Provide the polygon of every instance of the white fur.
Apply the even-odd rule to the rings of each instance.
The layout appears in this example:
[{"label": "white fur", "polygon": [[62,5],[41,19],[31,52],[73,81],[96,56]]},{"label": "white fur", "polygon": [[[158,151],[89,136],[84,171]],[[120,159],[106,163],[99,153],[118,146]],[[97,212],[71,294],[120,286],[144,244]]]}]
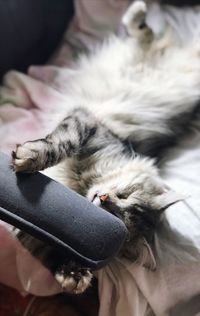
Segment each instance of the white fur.
[{"label": "white fur", "polygon": [[[160,133],[170,133],[162,118],[166,119],[185,111],[189,111],[200,98],[200,44],[193,42],[187,46],[181,47],[176,41],[169,27],[161,38],[152,38],[151,42],[147,41],[148,46],[141,45],[139,32],[135,37],[122,38],[113,36],[108,39],[89,56],[82,56],[79,61],[70,72],[69,79],[66,83],[65,93],[66,103],[62,110],[54,115],[54,120],[60,121],[66,116],[68,111],[78,106],[87,107],[100,120],[121,137],[141,141],[155,129]],[[124,24],[130,28],[136,28],[139,22],[133,23],[134,19],[140,16],[143,22],[146,10],[144,2],[138,1],[131,6],[122,19]],[[48,174],[68,186],[69,184],[63,174],[63,168],[66,169],[66,164],[64,163],[55,168],[48,169]],[[100,166],[102,172],[114,168],[115,162],[110,162],[106,159]],[[68,163],[69,174],[71,168]],[[145,35],[142,30],[141,36]],[[106,165],[105,169],[101,165]],[[73,188],[76,189],[76,183]]]},{"label": "white fur", "polygon": [[[138,39],[133,37],[121,38],[113,36],[106,40],[102,46],[97,47],[95,51],[88,57],[84,55],[70,72],[70,75],[65,87],[66,103],[62,110],[57,117],[58,122],[66,115],[68,109],[78,106],[84,106],[90,110],[111,129],[122,137],[132,137],[133,139],[142,140],[146,135],[146,128],[150,134],[152,127],[155,131],[155,126],[160,133],[167,131],[167,126],[163,123],[162,118],[166,118],[171,115],[180,113],[187,109],[189,110],[200,97],[200,44],[194,42],[183,48],[174,42],[173,33],[168,29],[162,38],[154,38],[147,48],[140,45]],[[138,125],[141,125],[141,134],[138,130]]]}]

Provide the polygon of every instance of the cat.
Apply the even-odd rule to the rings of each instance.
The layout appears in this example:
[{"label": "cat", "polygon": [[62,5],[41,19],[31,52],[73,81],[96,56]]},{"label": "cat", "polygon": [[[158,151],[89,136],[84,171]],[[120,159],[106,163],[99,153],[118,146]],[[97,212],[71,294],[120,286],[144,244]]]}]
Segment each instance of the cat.
[{"label": "cat", "polygon": [[[29,173],[43,170],[52,177],[89,199],[94,204],[103,208],[123,220],[128,230],[128,235],[119,255],[137,262],[147,268],[154,270],[156,266],[154,255],[151,247],[153,243],[153,234],[161,219],[163,212],[169,207],[183,198],[169,189],[162,181],[157,163],[164,148],[175,144],[185,132],[190,122],[195,116],[200,98],[200,48],[196,42],[184,47],[176,43],[170,28],[159,38],[146,23],[147,6],[143,1],[135,1],[121,18],[128,35],[124,37],[112,36],[88,56],[84,55],[70,71],[69,78],[65,90],[66,106],[55,115],[54,121],[58,122],[57,127],[45,138],[18,145],[12,156],[12,161],[15,171]],[[82,293],[91,284],[92,272],[86,267],[82,267],[75,261],[66,262],[59,252],[21,231],[17,235],[24,245],[50,269],[66,292],[76,294]]]}]

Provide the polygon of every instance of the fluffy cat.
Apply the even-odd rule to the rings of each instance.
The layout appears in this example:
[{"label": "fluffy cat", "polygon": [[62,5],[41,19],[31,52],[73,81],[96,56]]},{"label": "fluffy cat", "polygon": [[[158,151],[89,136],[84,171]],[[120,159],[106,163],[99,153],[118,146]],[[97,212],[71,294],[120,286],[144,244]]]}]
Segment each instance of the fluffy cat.
[{"label": "fluffy cat", "polygon": [[[34,172],[55,166],[44,172],[86,197],[92,202],[121,218],[127,226],[129,234],[119,254],[140,263],[149,268],[154,269],[156,264],[150,245],[153,239],[153,233],[159,223],[163,211],[172,204],[180,200],[179,196],[166,187],[159,174],[154,158],[158,159],[162,149],[174,144],[183,134],[190,121],[195,115],[200,97],[200,63],[199,59],[200,49],[196,43],[190,45],[183,48],[175,42],[169,28],[162,37],[158,39],[146,23],[146,4],[142,1],[137,1],[132,4],[122,19],[128,34],[123,38],[112,36],[100,47],[88,56],[82,56],[75,67],[71,69],[65,92],[66,105],[54,119],[59,122],[54,131],[45,138],[18,145],[13,155],[13,165],[16,172]],[[92,276],[91,271],[85,267],[81,267],[75,262],[65,262],[64,258],[53,249],[21,231],[18,236],[23,244],[49,268],[66,291],[70,293],[81,293],[89,286]]]}]

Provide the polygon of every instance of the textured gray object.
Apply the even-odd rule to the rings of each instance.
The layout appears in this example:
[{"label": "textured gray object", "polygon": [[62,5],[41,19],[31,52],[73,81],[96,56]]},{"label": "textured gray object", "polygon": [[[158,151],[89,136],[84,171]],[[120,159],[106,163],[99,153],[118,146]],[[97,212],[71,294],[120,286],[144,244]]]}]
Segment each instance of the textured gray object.
[{"label": "textured gray object", "polygon": [[46,242],[50,245],[54,246],[64,254],[68,258],[72,257],[79,261],[84,265],[93,269],[97,269],[107,264],[118,252],[126,236],[127,231],[123,222],[106,211],[96,207],[85,198],[76,193],[57,182],[39,173],[29,175],[25,174],[15,174],[10,165],[10,160],[7,155],[0,153],[0,219],[9,223],[23,230],[37,238]]}]

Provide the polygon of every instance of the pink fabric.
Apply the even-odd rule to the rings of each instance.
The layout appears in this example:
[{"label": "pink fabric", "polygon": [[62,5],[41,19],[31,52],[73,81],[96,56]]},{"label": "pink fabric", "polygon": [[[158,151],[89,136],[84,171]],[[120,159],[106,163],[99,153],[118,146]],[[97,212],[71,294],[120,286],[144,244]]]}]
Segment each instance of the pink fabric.
[{"label": "pink fabric", "polygon": [[50,295],[62,292],[61,288],[49,271],[45,268],[42,265],[39,261],[32,257],[28,251],[24,248],[21,245],[14,237],[10,232],[10,226],[0,221],[0,282],[12,287],[18,290],[23,294],[27,292],[34,294],[43,296]]},{"label": "pink fabric", "polygon": [[51,112],[51,110],[63,102],[65,101],[62,95],[54,89],[40,81],[23,74],[15,72],[9,72],[4,79],[4,86],[0,89],[2,106],[0,108],[0,130],[1,140],[0,149],[3,151],[8,153],[15,148],[16,144],[44,136],[48,133],[49,125],[47,118],[47,113]]}]

